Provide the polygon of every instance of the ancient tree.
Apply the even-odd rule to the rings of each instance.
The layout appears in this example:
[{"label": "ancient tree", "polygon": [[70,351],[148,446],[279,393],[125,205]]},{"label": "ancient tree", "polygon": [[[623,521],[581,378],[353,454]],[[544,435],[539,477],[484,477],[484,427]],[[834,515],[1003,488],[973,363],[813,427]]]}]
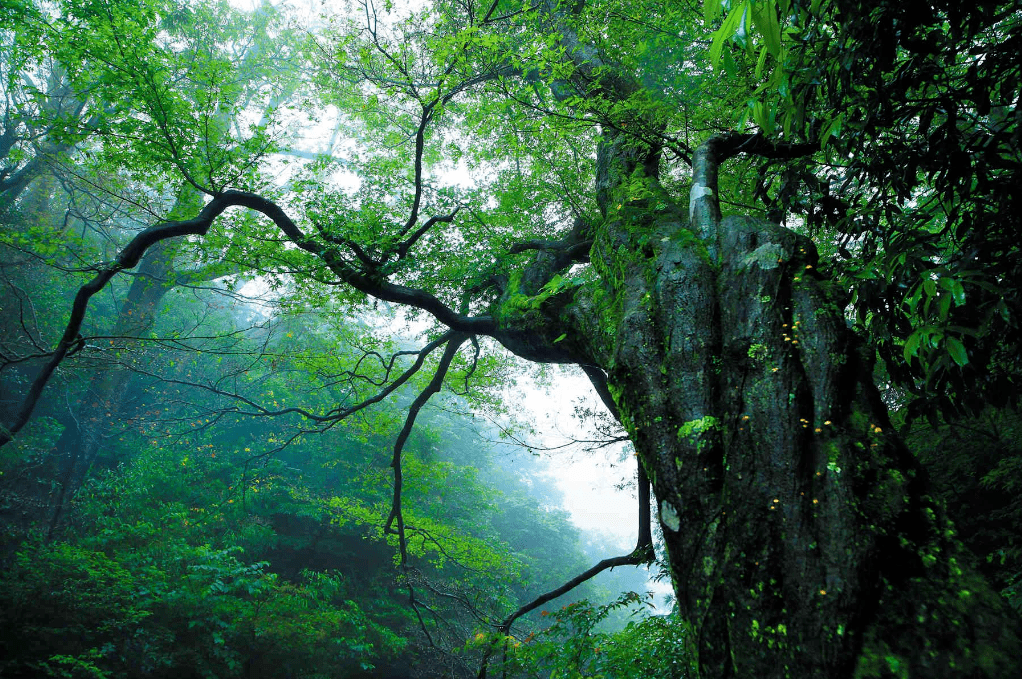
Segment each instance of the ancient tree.
[{"label": "ancient tree", "polygon": [[[403,542],[401,450],[420,408],[440,388],[458,351],[488,337],[524,360],[581,365],[629,434],[653,491],[681,615],[690,627],[702,677],[1018,676],[1018,622],[973,568],[917,462],[897,437],[873,376],[880,355],[893,378],[934,388],[946,399],[962,395],[961,369],[981,363],[992,374],[1001,368],[978,320],[968,335],[949,320],[964,303],[966,274],[954,273],[968,242],[984,239],[972,214],[957,236],[940,235],[942,255],[902,255],[894,246],[914,228],[891,211],[864,230],[855,215],[872,216],[862,196],[924,204],[934,192],[964,204],[959,175],[948,174],[925,149],[890,148],[916,160],[913,177],[898,184],[877,160],[889,133],[903,142],[920,116],[939,117],[943,143],[1004,151],[996,180],[1017,175],[1016,103],[986,79],[986,109],[955,118],[940,94],[929,109],[912,98],[920,81],[906,74],[929,58],[977,36],[1018,39],[1017,10],[963,12],[935,6],[909,26],[905,10],[882,5],[871,13],[855,3],[706,2],[705,14],[652,6],[633,11],[612,3],[442,3],[388,20],[368,2],[353,7],[355,19],[311,44],[316,85],[353,120],[350,128],[365,146],[358,201],[309,174],[286,190],[263,190],[250,177],[204,178],[173,143],[163,153],[209,199],[192,217],[155,224],[138,235],[78,293],[65,334],[2,435],[5,443],[27,422],[47,380],[72,348],[91,297],[119,272],[136,266],[149,249],[172,238],[210,238],[225,210],[242,208],[265,216],[258,254],[270,237],[280,244],[279,266],[357,294],[429,313],[437,328],[410,371],[443,349],[394,446],[395,497],[387,525]],[[926,261],[945,267],[878,296],[876,279],[858,284],[818,255],[818,247],[892,265]],[[451,148],[485,179],[476,193],[436,188]],[[885,77],[908,108],[855,117],[878,100]],[[891,34],[893,53],[869,54],[869,25],[911,27]],[[976,97],[975,65],[964,61],[946,68],[947,80]],[[981,307],[998,295],[1010,325],[1015,293],[978,286],[969,289]],[[326,426],[356,411],[342,408],[303,415]],[[728,169],[755,167],[760,175],[745,189]],[[723,87],[703,56],[707,44],[710,57],[733,75]],[[1013,54],[990,52],[1005,74],[1018,63]],[[849,113],[825,113],[832,97],[845,97]],[[1001,97],[997,121],[990,121],[990,96]],[[886,308],[892,320],[886,336],[877,335]],[[838,159],[820,155],[840,142]],[[805,70],[823,54],[819,73]],[[1000,255],[1015,263],[1017,246]]]}]

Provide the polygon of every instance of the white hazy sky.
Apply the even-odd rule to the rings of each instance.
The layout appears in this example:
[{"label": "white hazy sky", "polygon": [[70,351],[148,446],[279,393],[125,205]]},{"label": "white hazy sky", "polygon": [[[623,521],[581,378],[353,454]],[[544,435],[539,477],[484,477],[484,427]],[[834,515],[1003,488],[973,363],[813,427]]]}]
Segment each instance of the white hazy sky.
[{"label": "white hazy sky", "polygon": [[[619,445],[585,453],[576,448],[540,452],[549,459],[550,472],[564,496],[564,507],[571,515],[573,522],[587,533],[604,533],[620,551],[625,551],[635,546],[638,516],[634,484],[630,483],[623,491],[615,487],[632,479],[636,470],[630,454],[625,462],[620,462],[622,451]],[[549,389],[542,388],[529,378],[520,378],[514,392],[507,394],[508,403],[513,403],[521,419],[532,422],[537,433],[537,442],[549,448],[560,446],[572,439],[595,439],[573,415],[574,407],[581,399],[587,406],[603,408],[598,397],[581,371],[556,368]]]}]

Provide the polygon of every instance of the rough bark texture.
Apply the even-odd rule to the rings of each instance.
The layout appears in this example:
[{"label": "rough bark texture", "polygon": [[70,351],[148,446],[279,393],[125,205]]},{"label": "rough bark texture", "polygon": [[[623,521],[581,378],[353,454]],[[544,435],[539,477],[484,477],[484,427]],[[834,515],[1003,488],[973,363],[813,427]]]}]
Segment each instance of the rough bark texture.
[{"label": "rough bark texture", "polygon": [[[719,219],[715,175],[728,150],[710,143],[696,160],[690,208],[686,210],[651,190],[633,201],[635,167],[648,166],[638,154],[603,157],[622,166],[601,176],[632,177],[628,187],[606,184],[605,222],[592,228],[591,264],[599,279],[549,299],[527,313],[547,318],[547,326],[533,336],[538,345],[563,333],[557,351],[604,370],[621,422],[629,432],[653,486],[681,614],[691,626],[701,677],[1019,677],[1018,621],[997,594],[976,574],[942,509],[930,495],[924,472],[893,430],[873,380],[872,360],[845,323],[841,293],[816,273],[817,254],[810,240],[778,225],[740,215]],[[540,321],[524,313],[500,320],[539,328]]]},{"label": "rough bark texture", "polygon": [[[857,347],[824,283],[812,276],[815,254],[811,242],[773,224],[736,216],[720,223],[719,263],[707,259],[707,250],[676,216],[629,211],[611,229],[613,242],[639,238],[628,247],[601,248],[599,258],[621,301],[606,365],[625,422],[653,482],[680,607],[697,635],[701,671],[708,677],[851,676],[855,668],[884,675],[893,668],[908,667],[912,676],[1018,676],[1014,634],[1000,628],[1004,606],[970,569],[940,508],[928,497],[921,470],[892,431],[872,382],[872,368]],[[634,259],[646,247],[645,262]]]},{"label": "rough bark texture", "polygon": [[575,338],[606,372],[621,414],[653,484],[680,609],[695,633],[702,677],[1018,676],[1018,638],[1005,605],[973,571],[940,507],[930,498],[922,470],[893,432],[872,379],[872,365],[846,324],[834,290],[815,274],[816,254],[811,241],[777,225],[743,216],[714,221],[702,239],[681,210],[668,206],[658,211],[640,200],[622,205],[597,232],[592,257],[603,284],[577,296],[575,319],[601,312],[600,330]]}]

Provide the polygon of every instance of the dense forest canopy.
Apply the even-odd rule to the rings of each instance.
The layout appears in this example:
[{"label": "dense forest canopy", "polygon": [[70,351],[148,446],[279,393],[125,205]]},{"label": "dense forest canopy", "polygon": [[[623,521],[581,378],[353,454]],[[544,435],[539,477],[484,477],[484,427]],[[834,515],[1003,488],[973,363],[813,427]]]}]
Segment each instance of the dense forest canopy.
[{"label": "dense forest canopy", "polygon": [[[457,0],[261,5],[250,12],[199,0],[6,0],[0,7],[4,109],[0,135],[3,298],[0,439],[9,627],[44,631],[38,644],[10,644],[12,676],[130,676],[191,669],[197,676],[388,676],[401,661],[419,673],[591,673],[718,677],[1019,676],[1019,616],[1018,402],[1022,263],[1019,222],[1022,8],[1013,3],[746,0],[675,2]],[[458,417],[514,412],[501,396],[523,361],[581,369],[609,413],[597,426],[606,441],[628,438],[635,450],[639,520],[635,550],[590,564],[565,519],[543,507],[483,444],[458,442]],[[633,594],[603,607],[577,602],[543,624],[534,612],[611,567],[652,563],[658,556],[675,592],[673,611],[609,633],[595,626],[638,600]],[[68,647],[56,610],[87,639]],[[50,579],[82,584],[44,597]],[[961,443],[973,430],[986,444]]]}]

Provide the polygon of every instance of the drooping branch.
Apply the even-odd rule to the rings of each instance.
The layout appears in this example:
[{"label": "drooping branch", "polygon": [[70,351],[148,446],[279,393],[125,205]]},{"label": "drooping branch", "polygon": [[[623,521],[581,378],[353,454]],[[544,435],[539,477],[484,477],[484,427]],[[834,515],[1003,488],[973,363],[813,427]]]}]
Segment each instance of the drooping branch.
[{"label": "drooping branch", "polygon": [[446,349],[430,382],[409,406],[402,429],[399,433],[394,445],[391,466],[394,471],[394,489],[391,511],[385,525],[385,532],[398,535],[402,567],[407,563],[407,549],[404,523],[401,508],[403,480],[401,456],[405,445],[414,425],[419,412],[432,396],[439,392],[452,362],[462,344],[470,338],[469,334],[454,332],[447,341]]},{"label": "drooping branch", "polygon": [[[640,459],[636,455],[637,465],[637,480],[639,520],[637,542],[632,554],[639,554],[648,551],[652,555],[652,546],[650,500],[650,483],[648,475]],[[608,387],[606,374],[598,367],[591,365],[580,365],[583,369],[605,406],[616,421],[620,421],[618,408]]]},{"label": "drooping branch", "polygon": [[412,246],[426,233],[435,225],[439,223],[451,223],[462,207],[458,206],[451,213],[444,215],[432,217],[405,239],[397,248],[398,259],[404,259]]},{"label": "drooping branch", "polygon": [[[641,462],[636,457],[638,470],[637,474],[639,507],[638,518],[638,533],[636,546],[629,554],[603,559],[594,566],[554,589],[537,597],[514,612],[496,627],[500,635],[508,635],[514,622],[519,618],[548,602],[569,592],[605,570],[620,566],[648,564],[654,559],[654,553],[651,529],[650,494],[650,482]],[[607,385],[606,374],[599,368],[592,365],[580,365],[589,378],[601,399],[614,417],[618,419],[618,410]],[[495,648],[491,643],[484,655],[478,675],[479,679],[485,679],[489,660]]]},{"label": "drooping branch", "polygon": [[[520,617],[569,592],[606,570],[621,566],[636,566],[651,563],[654,558],[653,545],[651,537],[649,503],[649,482],[639,464],[640,503],[645,496],[645,513],[640,504],[639,523],[639,535],[637,547],[629,554],[603,559],[594,566],[554,589],[537,597],[514,612],[497,626],[498,633],[503,636],[508,635],[514,622]],[[491,643],[484,654],[478,675],[479,679],[486,679],[489,660],[495,649],[495,644]],[[641,492],[644,484],[646,489],[645,493]],[[643,536],[646,536],[645,544]]]},{"label": "drooping branch", "polygon": [[461,346],[469,339],[470,335],[454,332],[448,340],[446,348],[431,381],[416,398],[409,407],[404,424],[395,441],[391,465],[394,475],[392,507],[384,528],[385,533],[398,535],[400,566],[404,573],[409,602],[415,613],[421,628],[432,646],[433,640],[419,611],[420,603],[417,599],[413,584],[407,576],[408,562],[406,529],[402,509],[403,474],[402,469],[402,452],[416,420],[418,413],[431,397],[440,391],[451,364]]}]

